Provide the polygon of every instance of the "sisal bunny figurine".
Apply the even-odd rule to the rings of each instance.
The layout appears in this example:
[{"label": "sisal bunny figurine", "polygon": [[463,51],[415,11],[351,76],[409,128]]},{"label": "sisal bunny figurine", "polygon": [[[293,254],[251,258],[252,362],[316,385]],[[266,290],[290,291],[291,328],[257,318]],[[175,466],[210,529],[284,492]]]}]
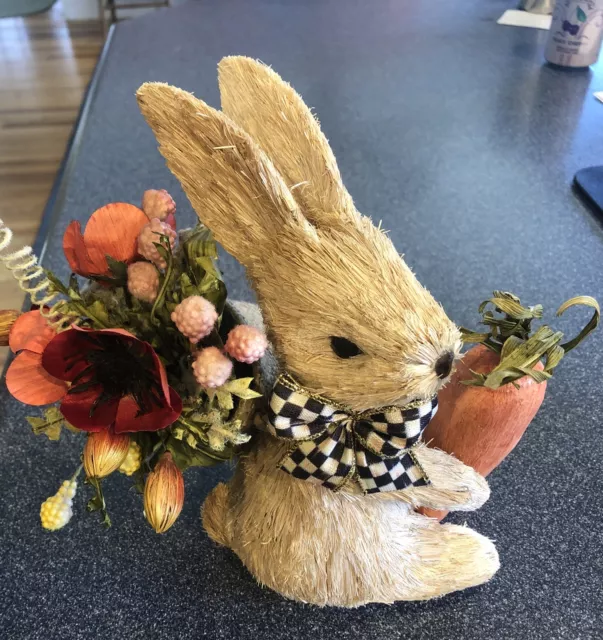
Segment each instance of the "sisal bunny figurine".
[{"label": "sisal bunny figurine", "polygon": [[217,485],[203,507],[204,526],[213,540],[232,549],[259,582],[296,601],[350,607],[372,602],[428,599],[486,582],[500,566],[493,542],[467,527],[440,523],[415,512],[415,507],[471,511],[481,506],[489,496],[488,485],[475,471],[444,452],[422,446],[420,436],[436,407],[435,394],[447,380],[460,347],[459,331],[403,261],[386,235],[357,211],[341,180],[334,156],[317,122],[298,94],[268,67],[245,57],[227,57],[218,65],[223,112],[217,111],[185,92],[165,84],[145,83],[137,93],[141,111],[154,132],[170,170],[178,177],[200,219],[213,231],[217,240],[245,266],[256,293],[281,373],[267,403],[266,418],[249,451],[241,457],[231,483]]}]

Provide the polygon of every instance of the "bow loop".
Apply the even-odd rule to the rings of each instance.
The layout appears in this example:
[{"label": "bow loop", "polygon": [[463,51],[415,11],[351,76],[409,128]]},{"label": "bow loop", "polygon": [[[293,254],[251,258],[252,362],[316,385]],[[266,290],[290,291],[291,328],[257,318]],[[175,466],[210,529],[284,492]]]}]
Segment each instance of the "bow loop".
[{"label": "bow loop", "polygon": [[273,436],[301,441],[313,439],[322,434],[327,427],[333,420],[336,408],[323,403],[298,391],[289,384],[287,378],[281,377],[276,382],[270,401],[268,412],[269,423],[273,428]]},{"label": "bow loop", "polygon": [[321,396],[311,394],[298,385],[290,376],[283,374],[277,379],[269,405],[268,416],[268,429],[274,436],[291,441],[291,448],[279,467],[297,478],[323,485],[333,490],[341,489],[352,477],[356,478],[364,492],[371,493],[403,489],[410,485],[427,485],[429,481],[411,449],[418,443],[425,428],[437,410],[437,398],[400,408],[390,407],[361,414],[355,414]]}]

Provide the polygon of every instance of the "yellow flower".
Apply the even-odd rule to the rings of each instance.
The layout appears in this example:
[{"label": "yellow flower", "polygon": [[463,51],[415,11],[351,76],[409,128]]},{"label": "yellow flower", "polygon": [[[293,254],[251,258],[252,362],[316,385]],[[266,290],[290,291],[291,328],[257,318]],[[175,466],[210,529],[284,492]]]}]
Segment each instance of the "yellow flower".
[{"label": "yellow flower", "polygon": [[130,439],[128,435],[120,434],[113,434],[106,430],[105,431],[93,432],[89,434],[83,453],[83,464],[87,476],[94,478],[103,478],[107,476],[118,469],[128,454],[129,449]]},{"label": "yellow flower", "polygon": [[184,498],[184,484],[182,474],[174,462],[170,453],[166,452],[161,457],[153,470],[149,475],[146,482],[144,492],[144,511],[146,519],[157,533],[162,533],[166,531],[174,524],[182,509]]},{"label": "yellow flower", "polygon": [[41,505],[40,514],[42,526],[46,529],[52,531],[57,530],[65,526],[70,520],[72,516],[72,500],[76,492],[77,484],[76,480],[64,481],[56,494],[50,497]]},{"label": "yellow flower", "polygon": [[140,468],[142,460],[142,454],[140,446],[134,441],[130,441],[128,453],[118,470],[126,475],[130,476]]}]

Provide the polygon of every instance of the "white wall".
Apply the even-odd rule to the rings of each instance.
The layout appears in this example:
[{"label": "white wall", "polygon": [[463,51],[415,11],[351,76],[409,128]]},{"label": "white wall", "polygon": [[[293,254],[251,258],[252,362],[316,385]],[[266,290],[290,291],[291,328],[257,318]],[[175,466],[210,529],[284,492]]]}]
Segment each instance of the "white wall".
[{"label": "white wall", "polygon": [[62,0],[62,6],[64,15],[67,20],[76,20],[99,19],[99,5],[98,0]]},{"label": "white wall", "polygon": [[[66,20],[86,20],[99,18],[99,4],[98,0],[62,0],[63,13],[64,13]],[[119,18],[127,18],[139,16],[148,11],[152,11],[154,8],[142,8],[138,9],[118,10],[118,14]]]}]

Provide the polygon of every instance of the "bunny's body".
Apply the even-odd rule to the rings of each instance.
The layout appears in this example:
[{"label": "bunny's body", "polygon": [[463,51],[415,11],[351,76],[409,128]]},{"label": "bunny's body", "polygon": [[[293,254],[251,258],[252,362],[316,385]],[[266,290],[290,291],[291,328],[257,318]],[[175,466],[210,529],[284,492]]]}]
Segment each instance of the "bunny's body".
[{"label": "bunny's body", "polygon": [[[200,217],[226,249],[245,265],[256,292],[280,368],[293,376],[310,394],[318,394],[357,413],[388,406],[400,407],[431,397],[447,379],[460,346],[459,333],[429,293],[418,283],[385,234],[357,212],[341,181],[335,159],[317,123],[299,96],[270,69],[247,58],[234,57],[220,62],[220,84],[224,113],[216,111],[184,92],[162,84],[146,84],[137,92],[141,109],[160,142],[160,149]],[[487,485],[477,473],[443,452],[419,446],[413,450],[431,484],[364,496],[353,479],[338,492],[291,476],[278,468],[290,445],[263,432],[254,439],[253,448],[241,458],[232,483],[216,487],[204,507],[204,524],[213,539],[233,549],[259,581],[289,597],[321,605],[354,606],[373,601],[426,599],[487,581],[498,568],[497,552],[489,540],[466,528],[441,524],[413,512],[414,506],[467,510],[478,508],[489,496]]]},{"label": "bunny's body", "polygon": [[[421,462],[432,477],[431,494],[414,495],[413,491],[385,493],[365,496],[357,492],[335,492],[295,479],[277,468],[287,446],[265,435],[260,437],[253,451],[241,460],[230,485],[219,484],[205,502],[203,513],[204,527],[215,541],[232,549],[259,582],[290,598],[319,605],[354,607],[370,602],[427,599],[486,582],[498,568],[498,557],[494,544],[469,528],[449,524],[441,525],[436,521],[414,513],[412,502],[439,508],[475,509],[490,495],[486,483],[473,471],[440,451],[423,447],[419,449]],[[435,489],[441,475],[445,488]]]}]

